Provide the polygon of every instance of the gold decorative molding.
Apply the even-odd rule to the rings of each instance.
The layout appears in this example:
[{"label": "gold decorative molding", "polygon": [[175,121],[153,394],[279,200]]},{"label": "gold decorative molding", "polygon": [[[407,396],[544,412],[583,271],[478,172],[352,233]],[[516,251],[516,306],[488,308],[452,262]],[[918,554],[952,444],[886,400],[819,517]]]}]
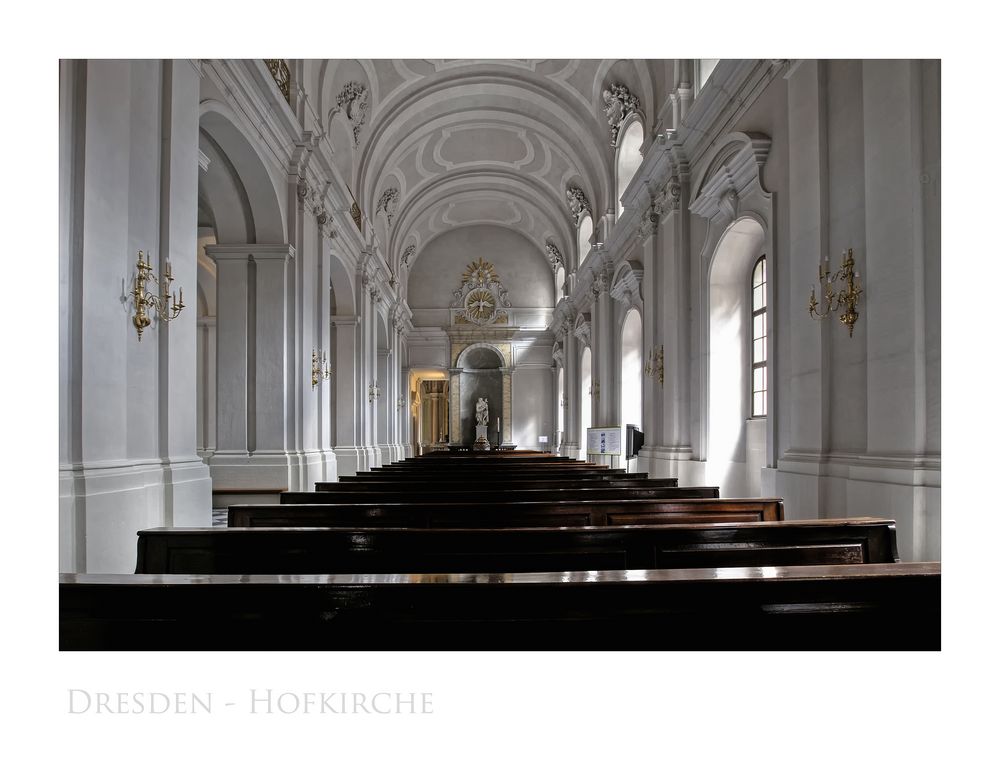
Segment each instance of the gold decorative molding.
[{"label": "gold decorative molding", "polygon": [[466,266],[461,278],[461,286],[453,292],[454,300],[452,304],[454,325],[470,324],[480,326],[509,323],[509,314],[502,308],[509,308],[511,304],[507,296],[507,291],[500,280],[493,264],[480,257]]},{"label": "gold decorative molding", "polygon": [[286,102],[290,104],[290,71],[286,60],[282,59],[265,59],[263,60],[275,81]]}]

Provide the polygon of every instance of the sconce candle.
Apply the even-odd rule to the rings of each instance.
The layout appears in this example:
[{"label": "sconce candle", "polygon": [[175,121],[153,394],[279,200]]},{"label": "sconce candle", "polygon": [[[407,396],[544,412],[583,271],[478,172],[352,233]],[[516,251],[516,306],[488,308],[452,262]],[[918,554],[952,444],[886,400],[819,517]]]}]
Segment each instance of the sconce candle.
[{"label": "sconce candle", "polygon": [[[808,308],[811,318],[823,319],[843,308],[844,312],[839,315],[840,322],[848,327],[849,337],[853,337],[853,328],[859,318],[857,308],[862,292],[860,281],[860,273],[855,270],[855,263],[852,248],[842,254],[842,266],[832,275],[829,269],[829,257],[825,258],[824,263],[820,267],[821,291],[823,287],[823,277],[827,278],[822,302],[816,299],[815,286],[812,286]],[[834,291],[834,282],[841,282],[847,285],[838,291]]]},{"label": "sconce candle", "polygon": [[[170,292],[170,285],[173,281],[172,268],[168,260],[164,263],[165,269],[162,282],[153,275],[153,268],[148,254],[144,257],[143,251],[139,251],[131,297],[134,309],[133,324],[141,341],[143,331],[149,326],[154,315],[163,323],[168,323],[177,317],[184,308],[182,288],[179,298]],[[162,293],[148,290],[147,286],[151,281],[158,289],[162,289]]]}]

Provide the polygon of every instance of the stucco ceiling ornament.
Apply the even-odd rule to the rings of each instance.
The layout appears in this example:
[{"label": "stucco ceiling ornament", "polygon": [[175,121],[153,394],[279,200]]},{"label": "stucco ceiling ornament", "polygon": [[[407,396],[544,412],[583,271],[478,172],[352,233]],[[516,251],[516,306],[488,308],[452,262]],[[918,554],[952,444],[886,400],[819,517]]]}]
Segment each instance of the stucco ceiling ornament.
[{"label": "stucco ceiling ornament", "polygon": [[564,259],[561,253],[555,245],[551,243],[546,243],[545,248],[546,255],[550,263],[553,274],[555,274],[560,266],[565,267]]},{"label": "stucco ceiling ornament", "polygon": [[411,244],[404,250],[401,259],[401,265],[409,267],[409,261],[414,253],[416,248],[415,244]]},{"label": "stucco ceiling ornament", "polygon": [[329,133],[333,117],[343,110],[352,127],[354,144],[357,148],[360,131],[367,118],[369,105],[368,98],[368,91],[366,87],[356,82],[348,82],[337,97],[336,105],[329,111],[327,133]]},{"label": "stucco ceiling ornament", "polygon": [[621,126],[628,117],[639,108],[639,99],[633,95],[625,85],[617,83],[611,85],[603,91],[604,111],[610,127],[611,146],[616,147]]},{"label": "stucco ceiling ornament", "polygon": [[578,225],[582,217],[591,212],[591,207],[582,189],[578,187],[573,187],[568,189],[566,195],[574,225]]},{"label": "stucco ceiling ornament", "polygon": [[456,314],[456,322],[486,325],[506,321],[508,314],[501,309],[511,306],[506,290],[496,273],[494,266],[481,258],[467,266],[461,277],[462,284],[453,294],[455,298],[452,306],[459,308]]},{"label": "stucco ceiling ornament", "polygon": [[391,187],[383,191],[378,201],[376,208],[376,216],[380,211],[386,214],[388,224],[390,224],[395,213],[396,206],[399,198],[399,189]]}]

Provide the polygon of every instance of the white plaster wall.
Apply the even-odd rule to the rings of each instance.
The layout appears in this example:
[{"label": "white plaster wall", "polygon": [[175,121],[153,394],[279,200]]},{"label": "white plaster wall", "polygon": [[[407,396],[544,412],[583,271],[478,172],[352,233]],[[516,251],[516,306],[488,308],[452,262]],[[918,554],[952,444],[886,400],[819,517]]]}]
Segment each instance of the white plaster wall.
[{"label": "white plaster wall", "polygon": [[[553,384],[552,367],[525,366],[516,368],[512,373],[511,389],[513,420],[512,425],[512,441],[521,449],[532,449],[539,450],[551,448],[554,435],[551,395]],[[539,434],[549,436],[549,446],[543,447],[538,441]]]},{"label": "white plaster wall", "polygon": [[408,302],[415,315],[418,310],[450,308],[454,299],[452,292],[460,287],[462,274],[468,264],[482,257],[493,264],[501,281],[507,290],[512,306],[522,308],[551,308],[554,304],[552,272],[543,254],[541,245],[532,243],[518,233],[502,227],[483,225],[456,229],[439,236],[422,249],[409,275]]},{"label": "white plaster wall", "polygon": [[[61,362],[60,570],[131,573],[135,567],[135,531],[149,526],[210,524],[210,486],[207,470],[196,454],[196,287],[198,71],[190,62],[149,61],[62,62],[60,66],[64,109],[62,115],[60,205],[67,234],[60,257],[62,338],[66,339]],[[131,278],[139,249],[152,252],[154,266],[170,259],[178,288],[185,287],[188,307],[168,328],[155,323],[138,339],[122,300],[122,286]]]}]

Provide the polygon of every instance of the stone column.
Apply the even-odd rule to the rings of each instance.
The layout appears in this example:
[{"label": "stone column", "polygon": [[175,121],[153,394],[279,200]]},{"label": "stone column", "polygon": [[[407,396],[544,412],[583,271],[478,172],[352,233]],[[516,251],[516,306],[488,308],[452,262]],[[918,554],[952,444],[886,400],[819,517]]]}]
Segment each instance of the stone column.
[{"label": "stone column", "polygon": [[579,368],[579,355],[576,336],[572,333],[572,324],[571,320],[565,320],[561,329],[564,342],[564,398],[565,402],[564,411],[564,425],[565,435],[561,454],[565,456],[576,457],[580,452],[579,437],[579,395],[581,386]]},{"label": "stone column", "polygon": [[289,267],[294,252],[290,245],[227,244],[206,247],[206,251],[218,264],[218,307],[217,311],[219,407],[218,448],[210,461],[214,486],[228,489],[289,488],[296,484],[288,451],[287,399],[289,395],[288,370],[287,284]]},{"label": "stone column", "polygon": [[336,339],[335,358],[331,363],[333,369],[332,382],[336,405],[334,431],[334,451],[338,476],[353,475],[365,468],[365,457],[361,448],[362,442],[363,380],[360,363],[361,330],[359,319],[353,316],[335,316],[331,318],[332,332]]}]

